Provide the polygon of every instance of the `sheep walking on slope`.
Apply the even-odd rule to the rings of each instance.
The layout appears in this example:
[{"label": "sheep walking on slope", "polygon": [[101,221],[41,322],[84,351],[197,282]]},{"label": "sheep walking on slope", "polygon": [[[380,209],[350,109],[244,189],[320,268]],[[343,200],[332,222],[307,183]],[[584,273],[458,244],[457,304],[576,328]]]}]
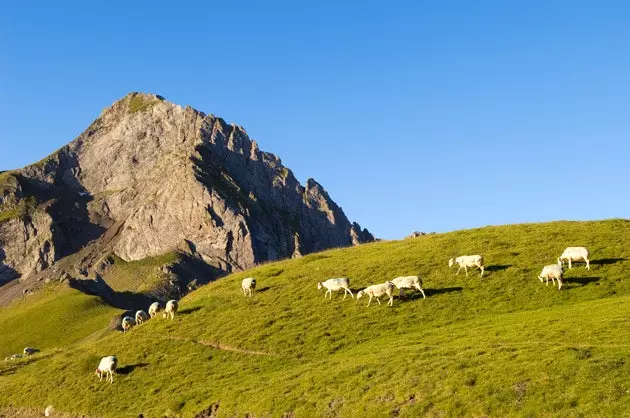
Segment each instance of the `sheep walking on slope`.
[{"label": "sheep walking on slope", "polygon": [[346,299],[348,292],[353,299],[354,296],[349,288],[349,278],[332,278],[322,282],[317,282],[318,291],[325,287],[326,291],[324,295],[325,299],[328,294],[330,299],[332,299],[332,292],[335,291],[344,290],[344,297],[342,300]]},{"label": "sheep walking on slope", "polygon": [[129,330],[134,326],[136,325],[136,321],[132,317],[128,316],[125,316],[122,320],[121,326],[123,330],[123,334],[124,333]]},{"label": "sheep walking on slope", "polygon": [[460,256],[454,259],[452,257],[449,261],[449,268],[451,268],[456,262],[459,266],[456,276],[463,267],[466,273],[466,277],[468,277],[468,273],[467,269],[470,267],[476,267],[480,269],[481,273],[480,277],[483,277],[484,271],[483,256],[479,255],[469,255],[465,256]]},{"label": "sheep walking on slope", "polygon": [[415,289],[421,292],[424,298],[426,298],[425,292],[422,288],[423,280],[418,276],[404,276],[402,277],[398,277],[390,281],[399,289],[399,297],[402,298],[404,289]]},{"label": "sheep walking on slope", "polygon": [[253,278],[249,277],[242,280],[242,289],[244,296],[247,296],[252,297],[256,287],[256,280]]},{"label": "sheep walking on slope", "polygon": [[113,374],[115,373],[117,366],[117,360],[115,356],[108,356],[102,358],[96,370],[95,374],[99,377],[99,381],[102,381],[102,378],[105,377],[107,382],[109,377],[110,383],[113,383]]},{"label": "sheep walking on slope", "polygon": [[381,305],[380,298],[381,296],[386,295],[389,297],[388,306],[393,306],[393,293],[395,286],[393,283],[388,281],[384,283],[370,286],[362,290],[357,293],[357,299],[359,299],[365,295],[369,296],[369,300],[367,306],[369,308],[372,298],[376,298],[377,302]]},{"label": "sheep walking on slope", "polygon": [[138,310],[135,315],[135,320],[137,325],[139,325],[147,321],[148,321],[149,317],[147,313],[146,312],[142,310]]},{"label": "sheep walking on slope", "polygon": [[176,312],[178,311],[178,302],[175,300],[169,300],[166,304],[166,306],[163,315],[164,318],[170,317],[172,321],[173,320]]},{"label": "sheep walking on slope", "polygon": [[563,269],[560,265],[556,264],[551,264],[553,265],[548,265],[544,267],[541,273],[538,277],[542,284],[545,279],[547,287],[550,278],[555,286],[555,280],[559,281],[558,282],[558,290],[560,290],[563,284]]},{"label": "sheep walking on slope", "polygon": [[562,267],[564,261],[568,261],[569,270],[572,268],[572,262],[577,261],[585,261],[587,270],[590,270],[589,251],[584,247],[569,247],[564,250],[561,256],[557,260],[558,264]]},{"label": "sheep walking on slope", "polygon": [[160,303],[156,301],[157,302],[152,303],[149,308],[148,311],[150,318],[152,318],[156,316],[160,311],[161,310]]}]

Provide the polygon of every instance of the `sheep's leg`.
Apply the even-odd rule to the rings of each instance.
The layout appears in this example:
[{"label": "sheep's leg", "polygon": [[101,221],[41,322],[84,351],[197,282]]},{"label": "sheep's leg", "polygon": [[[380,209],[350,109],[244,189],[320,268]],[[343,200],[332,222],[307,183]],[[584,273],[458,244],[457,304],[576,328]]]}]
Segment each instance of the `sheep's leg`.
[{"label": "sheep's leg", "polygon": [[558,278],[558,290],[560,290],[563,284],[561,280]]},{"label": "sheep's leg", "polygon": [[345,300],[347,296],[347,293],[344,288],[344,296],[342,300]]},{"label": "sheep's leg", "polygon": [[327,296],[329,291],[330,291],[328,288],[325,292],[324,297],[325,299]]},{"label": "sheep's leg", "polygon": [[463,267],[463,266],[460,265],[456,273],[457,276],[458,274]]},{"label": "sheep's leg", "polygon": [[481,264],[479,267],[481,271],[481,273],[480,277],[482,278],[484,273],[484,268]]},{"label": "sheep's leg", "polygon": [[421,288],[419,288],[419,290],[422,294],[423,295],[423,299],[426,299],[426,296],[424,290]]},{"label": "sheep's leg", "polygon": [[352,296],[350,297],[354,299],[354,297],[351,291],[351,290],[346,288],[347,292]]},{"label": "sheep's leg", "polygon": [[367,307],[369,307],[372,299],[372,295],[370,295],[369,298],[368,302]]},{"label": "sheep's leg", "polygon": [[590,270],[590,262],[587,258],[585,261],[586,261],[587,267],[586,265],[587,270],[591,271]]},{"label": "sheep's leg", "polygon": [[568,264],[570,270],[572,267],[572,259],[570,258],[568,260]]},{"label": "sheep's leg", "polygon": [[465,277],[469,277],[468,276],[467,266],[464,266],[465,272]]},{"label": "sheep's leg", "polygon": [[389,298],[388,306],[393,306],[393,295],[391,294],[390,293]]},{"label": "sheep's leg", "polygon": [[379,307],[381,305],[380,298],[381,297],[376,297],[376,299],[379,304]]}]

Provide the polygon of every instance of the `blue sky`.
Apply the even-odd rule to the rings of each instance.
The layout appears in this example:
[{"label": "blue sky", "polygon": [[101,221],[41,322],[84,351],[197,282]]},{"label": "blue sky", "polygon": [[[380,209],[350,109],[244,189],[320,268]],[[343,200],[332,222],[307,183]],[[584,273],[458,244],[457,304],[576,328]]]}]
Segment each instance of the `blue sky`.
[{"label": "blue sky", "polygon": [[630,4],[620,1],[433,1],[210,2],[133,1],[87,2],[3,2],[0,6],[0,170],[22,167],[41,158],[73,139],[106,107],[130,91],[152,92],[244,126],[264,150],[277,153],[303,184],[311,176],[321,182],[349,216],[382,238],[399,238],[413,231],[443,231],[487,225],[567,219],[583,220],[630,216],[630,183]]}]

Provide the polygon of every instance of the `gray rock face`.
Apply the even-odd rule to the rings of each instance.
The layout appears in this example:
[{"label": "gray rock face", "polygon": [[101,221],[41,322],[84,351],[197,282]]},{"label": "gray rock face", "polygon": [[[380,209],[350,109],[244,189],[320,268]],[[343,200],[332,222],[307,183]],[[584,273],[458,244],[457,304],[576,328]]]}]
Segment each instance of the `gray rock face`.
[{"label": "gray rock face", "polygon": [[10,173],[0,173],[0,284],[19,276],[25,279],[86,247],[105,248],[128,262],[176,250],[188,253],[225,272],[249,268],[259,262],[301,255],[329,248],[353,245],[374,240],[368,231],[349,221],[341,209],[315,180],[309,179],[303,187],[277,156],[261,151],[242,128],[188,107],[183,108],[154,95],[133,93],[110,106],[75,140],[41,162]]}]

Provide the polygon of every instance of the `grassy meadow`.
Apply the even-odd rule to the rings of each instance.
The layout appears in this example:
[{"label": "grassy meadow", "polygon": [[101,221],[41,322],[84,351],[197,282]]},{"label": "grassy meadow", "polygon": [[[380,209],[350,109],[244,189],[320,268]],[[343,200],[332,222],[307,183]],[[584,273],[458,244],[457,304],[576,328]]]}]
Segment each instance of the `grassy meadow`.
[{"label": "grassy meadow", "polygon": [[[630,220],[613,220],[593,222],[561,222],[490,227],[425,236],[408,240],[382,242],[312,254],[299,259],[266,264],[213,282],[182,298],[176,320],[154,319],[124,335],[107,327],[117,312],[80,294],[63,292],[54,299],[49,295],[24,301],[0,312],[0,350],[17,350],[28,344],[43,349],[31,358],[0,363],[0,410],[42,410],[49,404],[66,413],[91,416],[128,417],[192,417],[203,411],[221,416],[282,417],[325,416],[626,416],[630,412]],[[421,274],[427,298],[410,293],[389,307],[336,295],[329,302],[315,284],[331,277],[349,276],[352,291],[402,275]],[[591,252],[591,271],[578,262],[565,276],[568,280],[563,290],[541,284],[536,278],[545,264],[552,264],[566,246],[586,246]],[[483,254],[487,268],[483,279],[474,269],[467,278],[448,268],[448,259],[462,254]],[[92,374],[101,356],[116,354],[120,366],[113,385],[101,382]],[[259,284],[253,299],[240,294],[240,280],[254,276]],[[77,318],[62,325],[55,318]]]}]

